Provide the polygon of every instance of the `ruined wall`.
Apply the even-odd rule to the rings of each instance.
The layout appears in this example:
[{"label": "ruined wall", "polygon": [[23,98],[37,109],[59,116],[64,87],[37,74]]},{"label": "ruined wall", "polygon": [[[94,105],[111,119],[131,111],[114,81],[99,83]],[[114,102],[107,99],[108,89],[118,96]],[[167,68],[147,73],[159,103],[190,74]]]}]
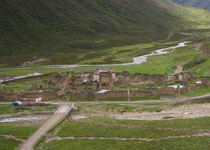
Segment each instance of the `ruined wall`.
[{"label": "ruined wall", "polygon": [[[170,87],[165,87],[163,88],[149,88],[141,89],[138,91],[130,91],[130,97],[133,98],[141,97],[152,96],[170,95],[176,96],[175,95],[179,92],[175,89]],[[128,91],[108,91],[110,92],[102,93],[95,93],[95,97],[98,98],[102,99],[109,98],[127,98],[128,96]]]},{"label": "ruined wall", "polygon": [[46,91],[47,92],[35,93],[25,93],[21,94],[21,98],[35,98],[42,97],[43,100],[50,100],[58,98],[57,93],[56,92],[52,92]]},{"label": "ruined wall", "polygon": [[6,101],[19,100],[19,94],[15,93],[0,93],[0,101]]},{"label": "ruined wall", "polygon": [[204,48],[203,51],[203,56],[210,56],[210,47],[206,47],[208,48]]},{"label": "ruined wall", "polygon": [[[126,91],[109,91],[111,92],[101,93],[102,94],[96,93],[95,96],[97,98],[103,99],[108,98],[127,98],[128,96],[128,92]],[[130,91],[130,96],[131,98],[140,97],[151,96],[150,92],[133,91],[132,91]]]},{"label": "ruined wall", "polygon": [[136,76],[134,80],[134,81],[138,82],[145,81],[143,82],[147,81],[151,81],[157,83],[166,83],[168,82],[170,78],[169,79],[168,75],[164,74],[143,74],[137,73],[139,74],[134,74],[134,76]]},{"label": "ruined wall", "polygon": [[202,79],[202,85],[206,87],[210,87],[210,78],[206,78]]},{"label": "ruined wall", "polygon": [[191,73],[187,72],[188,73],[181,73],[177,76],[178,80],[179,81],[183,83],[188,82],[188,81],[196,79],[196,77],[195,73]]},{"label": "ruined wall", "polygon": [[[177,92],[172,88],[168,88],[162,89],[155,88],[153,89],[141,89],[138,91],[130,91],[130,97],[133,98],[141,97],[152,96],[159,96],[163,94],[163,95],[167,94],[168,95],[173,95]],[[127,98],[128,96],[128,91],[108,91],[110,92],[102,93],[95,93],[95,97],[98,98],[104,99],[105,98]]]},{"label": "ruined wall", "polygon": [[40,93],[0,93],[0,101],[17,101],[21,99],[19,98],[37,98],[42,97],[43,100],[49,100],[58,98],[57,94],[54,92],[42,92]]}]

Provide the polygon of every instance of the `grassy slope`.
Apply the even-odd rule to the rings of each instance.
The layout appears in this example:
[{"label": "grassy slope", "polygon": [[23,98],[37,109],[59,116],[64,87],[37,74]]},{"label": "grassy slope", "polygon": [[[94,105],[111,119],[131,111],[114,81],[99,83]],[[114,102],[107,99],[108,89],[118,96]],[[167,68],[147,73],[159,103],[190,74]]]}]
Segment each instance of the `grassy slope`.
[{"label": "grassy slope", "polygon": [[207,9],[210,9],[210,0],[171,0],[177,3],[186,5],[196,7]]},{"label": "grassy slope", "polygon": [[[83,62],[90,58],[101,57],[101,51],[103,51],[117,45],[128,45],[132,43],[146,42],[150,42],[154,40],[166,38],[169,32],[170,31],[186,27],[198,27],[197,21],[203,20],[207,15],[200,11],[200,10],[185,8],[164,0],[157,1],[153,0],[152,1],[144,0],[118,1],[108,0],[110,1],[92,0],[88,1],[84,0],[77,1],[65,0],[60,1],[56,0],[51,1],[31,0],[30,1],[26,0],[21,1],[13,0],[0,0],[1,4],[0,9],[0,47],[1,63],[18,64],[28,60],[33,56],[41,56],[53,58],[52,59],[51,63],[55,64],[60,63],[74,63]],[[183,13],[192,15],[187,18],[194,18],[194,20],[190,21],[183,17]],[[81,54],[86,54],[90,52],[91,50],[91,54],[84,56]],[[112,62],[112,57],[108,60]],[[179,9],[178,13],[175,11]]]}]

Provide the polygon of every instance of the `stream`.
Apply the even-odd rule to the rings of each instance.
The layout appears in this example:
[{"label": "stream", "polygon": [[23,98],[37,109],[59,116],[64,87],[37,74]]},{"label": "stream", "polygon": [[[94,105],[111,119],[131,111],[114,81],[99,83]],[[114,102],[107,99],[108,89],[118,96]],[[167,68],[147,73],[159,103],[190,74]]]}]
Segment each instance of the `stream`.
[{"label": "stream", "polygon": [[11,122],[26,121],[32,121],[45,120],[49,118],[51,116],[47,115],[39,115],[35,116],[30,116],[16,117],[12,117],[0,119],[0,123],[7,122]]},{"label": "stream", "polygon": [[174,50],[178,48],[185,47],[186,45],[187,44],[191,42],[192,41],[188,41],[184,42],[178,43],[178,45],[166,48],[164,48],[156,50],[153,52],[149,54],[144,55],[136,57],[133,58],[133,62],[129,63],[113,64],[107,64],[85,65],[73,64],[75,65],[53,65],[45,66],[43,67],[52,68],[70,68],[87,67],[92,67],[97,66],[101,67],[105,66],[109,67],[107,66],[124,66],[133,65],[137,65],[147,62],[148,58],[149,57],[157,55],[159,55],[167,54],[174,51],[167,51],[170,50]]},{"label": "stream", "polygon": [[[49,118],[51,116],[49,115],[36,115],[34,116],[28,116],[12,117],[4,118],[0,118],[0,123],[11,122],[27,121],[36,121],[45,120]],[[88,116],[80,115],[73,115],[71,118],[74,120],[78,120],[88,118]]]}]

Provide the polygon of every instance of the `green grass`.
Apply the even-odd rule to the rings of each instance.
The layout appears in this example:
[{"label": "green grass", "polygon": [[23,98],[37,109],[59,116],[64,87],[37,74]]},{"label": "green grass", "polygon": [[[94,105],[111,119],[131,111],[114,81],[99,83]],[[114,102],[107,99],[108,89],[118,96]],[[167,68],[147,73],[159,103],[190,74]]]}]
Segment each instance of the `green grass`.
[{"label": "green grass", "polygon": [[[11,91],[19,93],[22,92],[38,92],[42,90],[44,90],[39,87],[40,84],[41,86],[42,81],[50,80],[50,76],[46,76],[42,77],[39,77],[31,79],[32,78],[26,79],[22,79],[10,82],[10,83],[5,86],[0,87],[0,90],[5,92],[9,92]],[[37,85],[37,89],[32,89],[32,85],[35,84]],[[48,89],[49,91],[54,89]]]},{"label": "green grass", "polygon": [[44,111],[53,112],[56,110],[57,106],[52,106],[54,105],[50,106],[18,106],[6,105],[4,106],[0,105],[0,115],[9,114],[25,113],[39,113]]},{"label": "green grass", "polygon": [[159,112],[170,106],[169,104],[164,103],[164,100],[163,103],[159,103],[141,104],[106,104],[100,104],[96,105],[88,104],[77,104],[78,110],[75,112],[78,114],[101,114],[114,113],[118,113],[135,112],[140,112],[138,113],[147,112]]},{"label": "green grass", "polygon": [[[195,137],[193,138],[182,138],[168,139],[146,142],[148,141],[136,141],[138,140],[130,141],[104,140],[81,140],[77,139],[71,140],[66,140],[52,141],[48,143],[44,143],[40,144],[43,149],[67,150],[70,146],[72,150],[119,150],[137,150],[141,149],[146,150],[152,149],[163,150],[208,150],[210,145],[210,137]],[[193,131],[178,131],[178,132],[153,129],[141,128],[112,127],[97,125],[86,125],[77,123],[73,123],[65,121],[58,128],[54,134],[54,136],[59,136],[64,137],[68,136],[83,137],[87,136],[102,137],[134,137],[155,138],[179,135],[192,134],[195,132]],[[134,125],[153,127],[164,128],[193,129],[210,129],[210,117],[203,117],[205,118],[187,119],[166,120],[154,121],[141,121],[123,120],[119,120],[107,118],[91,118],[80,120],[81,121],[99,123],[113,124]]]},{"label": "green grass", "polygon": [[182,94],[184,95],[182,96],[190,97],[199,96],[203,95],[208,94],[210,93],[210,88],[206,87],[202,87],[194,91]]},{"label": "green grass", "polygon": [[[165,72],[171,73],[171,70],[168,70],[168,67],[172,65],[170,64],[175,64],[185,62],[188,58],[189,60],[195,55],[200,54],[200,52],[192,49],[194,47],[190,44],[186,47],[177,49],[172,53],[164,55],[149,57],[148,62],[144,63],[140,65],[121,66],[117,66],[109,67],[110,66],[104,67],[99,67],[95,66],[89,67],[85,67],[73,68],[73,71],[80,71],[92,69],[112,68],[120,72],[124,71],[128,71],[132,73],[140,72],[143,73],[160,74],[167,73]],[[38,72],[46,74],[46,73],[59,72],[70,71],[70,69],[49,68],[44,68],[34,67],[36,68],[26,69],[17,69],[17,70],[14,68],[1,70],[0,76],[1,75],[12,75],[25,74],[29,73]]]},{"label": "green grass", "polygon": [[[177,5],[165,0],[161,0],[153,2],[145,0],[140,1],[134,0],[128,4],[126,2],[110,1],[100,1],[96,0],[86,1],[55,1],[51,2],[43,1],[19,1],[7,0],[2,2],[0,17],[1,22],[0,27],[3,29],[0,38],[0,54],[1,56],[0,63],[4,65],[19,65],[26,61],[31,60],[34,56],[41,57],[46,57],[51,59],[50,64],[72,64],[85,62],[88,63],[113,63],[125,61],[129,61],[141,48],[146,49],[152,46],[147,44],[156,41],[162,41],[167,39],[169,33],[173,31],[176,35],[171,39],[176,40],[181,40],[181,36],[176,34],[177,30],[188,29],[200,29],[209,27],[210,18],[209,12],[207,11]],[[131,49],[135,51],[131,55],[129,52]],[[120,46],[128,46],[121,49]],[[136,45],[131,47],[127,45]]]},{"label": "green grass", "polygon": [[175,128],[184,129],[182,128],[191,129],[210,129],[210,117],[206,117],[191,119],[184,119],[166,120],[152,121],[148,121],[128,120],[130,121],[124,120],[119,120],[102,117],[98,117],[100,118],[92,118],[84,119],[84,121],[95,122],[107,123],[112,124],[117,124],[134,125],[148,126],[153,127],[170,128]]},{"label": "green grass", "polygon": [[[31,124],[33,123],[14,122],[12,123],[0,123],[0,135],[11,135],[16,137],[19,138],[26,139],[36,131],[40,126],[39,124],[35,123]],[[18,141],[11,139],[7,139],[6,137],[2,137],[0,136],[0,150],[9,150],[18,149],[19,145],[23,142],[20,141]]]},{"label": "green grass", "polygon": [[[65,63],[78,63],[91,58],[96,58],[101,55],[101,52],[104,53],[104,48],[110,48],[114,46],[119,46],[132,44],[149,42],[166,38],[169,31],[179,29],[186,26],[181,22],[186,22],[183,18],[169,11],[171,9],[163,8],[159,2],[152,2],[145,0],[139,1],[135,0],[128,4],[115,1],[111,1],[109,2],[93,0],[89,1],[59,1],[57,0],[52,2],[42,1],[43,2],[35,1],[16,1],[9,0],[5,1],[2,1],[0,17],[1,22],[0,27],[6,29],[1,32],[0,40],[1,44],[0,49],[0,56],[5,56],[0,61],[3,63],[12,65],[16,64],[20,64],[31,59],[34,56],[51,58],[51,64]],[[167,2],[163,2],[168,5],[172,5]]]},{"label": "green grass", "polygon": [[186,138],[180,139],[162,140],[154,142],[133,141],[125,141],[105,140],[70,140],[54,141],[49,143],[44,146],[44,149],[57,150],[69,150],[70,146],[72,150],[122,150],[171,150],[208,150],[210,145],[210,138],[208,137],[202,137],[200,138]]},{"label": "green grass", "polygon": [[32,134],[39,128],[39,125],[38,124],[34,124],[20,123],[14,122],[12,123],[0,123],[0,134],[10,135],[17,136],[15,137],[26,139]]},{"label": "green grass", "polygon": [[12,139],[7,139],[3,137],[0,137],[0,150],[13,150],[18,147],[21,143],[20,141],[10,140]]},{"label": "green grass", "polygon": [[210,65],[210,61],[209,57],[207,57],[207,61],[206,61],[203,63],[199,65],[193,67],[186,71],[195,72],[197,73],[195,74],[199,77],[202,77],[205,76],[203,77],[207,76],[208,77],[210,73],[209,69]]},{"label": "green grass", "polygon": [[157,138],[169,136],[183,135],[186,134],[193,134],[193,132],[189,133],[188,131],[166,131],[154,129],[149,129],[133,128],[113,127],[102,126],[92,125],[83,125],[78,123],[74,123],[64,122],[58,127],[60,128],[58,134],[57,132],[57,136],[64,137],[72,136],[79,137],[83,136],[84,137],[129,137],[140,137],[153,138]]}]

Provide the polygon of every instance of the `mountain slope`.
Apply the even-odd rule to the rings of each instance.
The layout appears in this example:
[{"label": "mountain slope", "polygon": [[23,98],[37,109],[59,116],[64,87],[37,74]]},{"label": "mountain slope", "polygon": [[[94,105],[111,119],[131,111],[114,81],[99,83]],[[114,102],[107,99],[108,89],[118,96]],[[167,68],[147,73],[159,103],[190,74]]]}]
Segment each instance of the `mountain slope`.
[{"label": "mountain slope", "polygon": [[[91,50],[102,50],[108,47],[119,45],[142,42],[149,42],[155,40],[165,39],[169,32],[188,27],[194,27],[200,24],[195,20],[186,20],[191,17],[183,17],[183,12],[194,18],[201,18],[202,13],[191,14],[191,10],[184,8],[166,0],[117,0],[47,0],[0,0],[0,63],[21,63],[28,60],[34,56],[42,57],[50,57],[53,63],[77,63],[80,61],[77,57],[81,54],[87,53]],[[64,59],[68,54],[69,58]],[[179,9],[178,13],[175,9]]]},{"label": "mountain slope", "polygon": [[210,9],[210,0],[172,0],[172,1],[177,3],[186,5],[200,8],[209,9]]}]

